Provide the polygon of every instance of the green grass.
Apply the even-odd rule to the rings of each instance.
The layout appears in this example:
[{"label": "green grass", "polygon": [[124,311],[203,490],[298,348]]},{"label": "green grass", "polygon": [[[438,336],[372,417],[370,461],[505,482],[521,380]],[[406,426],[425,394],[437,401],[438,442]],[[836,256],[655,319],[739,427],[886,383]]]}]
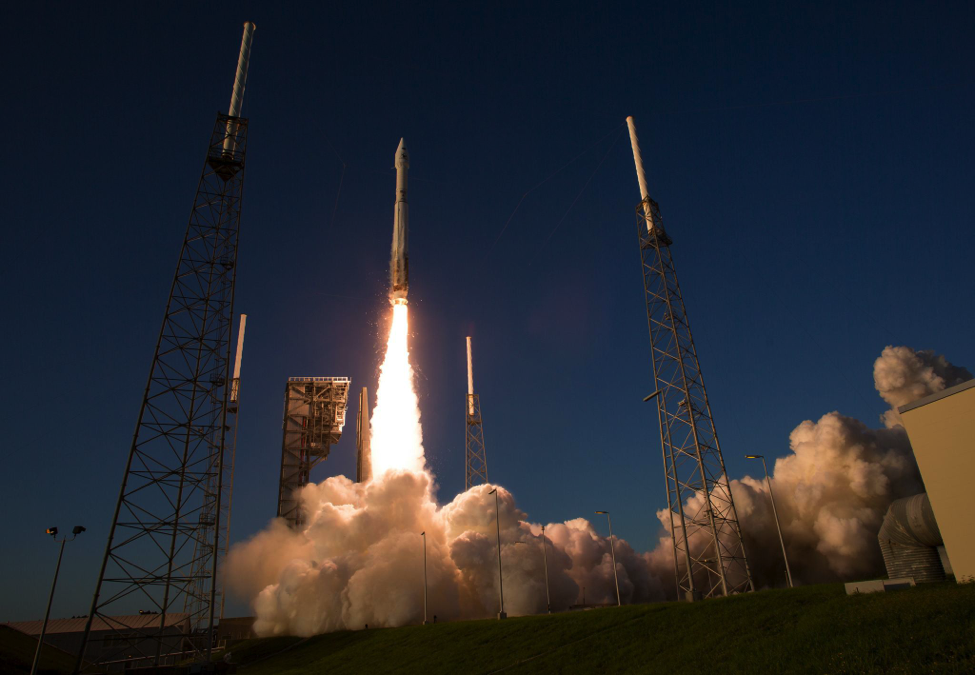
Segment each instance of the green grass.
[{"label": "green grass", "polygon": [[230,650],[243,675],[318,673],[461,673],[468,675],[497,672],[514,673],[713,673],[975,673],[975,584],[944,583],[885,593],[846,597],[841,584],[769,591],[692,604],[664,603],[541,616],[331,633],[310,638],[275,638],[246,641]]},{"label": "green grass", "polygon": [[[8,627],[0,624],[0,673],[21,674],[29,674],[37,645],[37,639]],[[75,658],[69,654],[46,644],[42,652],[38,672],[44,675],[58,675],[71,673],[75,665]]]}]

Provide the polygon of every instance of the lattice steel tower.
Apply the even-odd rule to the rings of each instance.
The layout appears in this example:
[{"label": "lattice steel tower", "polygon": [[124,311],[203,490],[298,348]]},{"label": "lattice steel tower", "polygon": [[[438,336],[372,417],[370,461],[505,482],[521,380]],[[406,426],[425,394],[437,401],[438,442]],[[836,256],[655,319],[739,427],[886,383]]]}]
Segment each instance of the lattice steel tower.
[{"label": "lattice steel tower", "polygon": [[[233,492],[233,484],[239,420],[240,377],[246,321],[246,315],[241,314],[237,335],[237,347],[227,407],[227,420],[225,428],[232,435],[223,452],[222,470],[211,472],[208,493],[213,494],[220,490],[219,507],[215,501],[208,502],[206,511],[201,516],[201,523],[219,523],[221,531],[216,541],[216,589],[213,601],[216,607],[214,613],[217,620],[222,620],[224,615],[226,578],[222,570],[229,550]],[[207,599],[207,586],[209,579],[205,572],[212,559],[204,552],[214,538],[208,533],[196,540],[193,556],[194,568],[191,572],[192,583],[185,597],[184,612],[194,617],[199,616]],[[209,510],[219,508],[219,519]],[[201,628],[199,619],[194,627]]]},{"label": "lattice steel tower", "polygon": [[[171,663],[193,656],[209,659],[212,642],[220,525],[222,481],[230,388],[231,338],[238,239],[245,167],[248,121],[240,116],[254,26],[247,22],[244,31],[229,113],[217,115],[157,342],[86,627],[77,668],[125,659],[125,667]],[[136,612],[158,613],[158,619],[148,620]]]},{"label": "lattice steel tower", "polygon": [[488,476],[486,456],[479,396],[474,393],[473,382],[471,337],[466,337],[467,353],[468,389],[466,404],[465,470],[465,491],[475,485],[488,483]]},{"label": "lattice steel tower", "polygon": [[650,198],[633,119],[628,116],[627,120],[642,200],[636,208],[646,305],[652,350],[652,364],[656,387],[656,398],[665,472],[678,593],[688,600],[720,596],[754,589],[746,557],[737,515],[671,253],[671,240],[664,230],[657,203]]}]

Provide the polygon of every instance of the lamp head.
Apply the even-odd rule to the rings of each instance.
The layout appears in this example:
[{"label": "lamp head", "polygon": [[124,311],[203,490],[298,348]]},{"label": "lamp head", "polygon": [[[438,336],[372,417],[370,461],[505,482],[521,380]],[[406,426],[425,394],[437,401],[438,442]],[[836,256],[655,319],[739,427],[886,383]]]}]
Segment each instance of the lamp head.
[{"label": "lamp head", "polygon": [[608,514],[608,512],[606,511],[595,511],[596,514]]},{"label": "lamp head", "polygon": [[58,528],[56,527],[51,527],[46,529],[46,533],[54,537],[58,534]]},{"label": "lamp head", "polygon": [[745,458],[750,459],[761,459],[764,457],[760,455],[745,455]]},{"label": "lamp head", "polygon": [[72,533],[73,535],[77,535],[86,531],[86,528],[83,526],[77,525],[73,527]]}]

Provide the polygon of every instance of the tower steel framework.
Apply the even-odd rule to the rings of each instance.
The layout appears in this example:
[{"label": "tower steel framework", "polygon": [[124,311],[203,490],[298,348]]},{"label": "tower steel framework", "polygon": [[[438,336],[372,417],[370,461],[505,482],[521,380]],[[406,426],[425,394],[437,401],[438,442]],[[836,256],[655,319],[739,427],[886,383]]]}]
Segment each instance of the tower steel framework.
[{"label": "tower steel framework", "polygon": [[[231,337],[240,217],[244,178],[248,122],[245,118],[217,115],[153,358],[85,632],[79,664],[89,646],[92,624],[111,627],[111,634],[100,632],[97,662],[131,659],[156,665],[195,653],[202,656],[210,654],[216,590],[216,554],[219,544],[223,458],[227,429]],[[166,628],[177,613],[196,629],[199,640],[187,635],[178,640]],[[135,614],[134,609],[160,614],[160,621],[153,626],[111,615]]]},{"label": "tower steel framework", "polygon": [[[221,526],[220,522],[230,385],[230,355],[238,240],[245,171],[248,121],[240,115],[255,24],[246,22],[228,114],[217,113],[147,381],[75,670],[110,663],[124,667],[172,663],[194,656],[209,660],[212,647]],[[159,614],[158,620],[145,621],[145,614]]]},{"label": "tower steel framework", "polygon": [[311,469],[328,456],[331,445],[338,442],[344,429],[351,379],[344,377],[292,377],[286,382],[281,467],[277,516],[285,519],[292,528],[298,528],[303,522],[297,491],[308,483]]},{"label": "tower steel framework", "polygon": [[[226,578],[221,572],[229,550],[235,461],[238,434],[239,418],[240,373],[242,362],[242,353],[246,322],[246,315],[241,314],[237,335],[237,347],[227,406],[227,419],[226,430],[232,435],[225,447],[220,470],[211,472],[209,489],[210,493],[220,492],[219,507],[219,518],[214,518],[212,513],[204,514],[200,522],[218,522],[222,531],[216,541],[216,587],[214,598],[216,619],[223,620]],[[184,600],[184,612],[191,616],[198,616],[202,608],[202,598],[206,597],[206,584],[205,565],[209,562],[202,550],[211,539],[210,535],[196,540],[193,556],[196,568],[191,575],[194,580]],[[198,621],[194,628],[202,628]]]},{"label": "tower steel framework", "polygon": [[647,316],[652,349],[652,365],[656,389],[655,394],[663,455],[678,593],[688,600],[720,596],[754,589],[735,508],[703,378],[671,252],[672,241],[664,229],[657,203],[649,197],[633,120],[628,117],[634,158],[643,199],[636,208]]},{"label": "tower steel framework", "polygon": [[475,485],[488,483],[488,476],[485,446],[479,396],[474,393],[473,383],[471,338],[467,337],[468,390],[465,413],[466,421],[465,450],[465,491]]}]

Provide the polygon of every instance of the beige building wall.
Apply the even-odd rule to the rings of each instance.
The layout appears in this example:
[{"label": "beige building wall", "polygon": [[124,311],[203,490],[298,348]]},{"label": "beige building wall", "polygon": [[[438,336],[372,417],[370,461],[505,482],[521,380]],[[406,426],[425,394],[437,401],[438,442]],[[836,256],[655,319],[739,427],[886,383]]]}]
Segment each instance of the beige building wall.
[{"label": "beige building wall", "polygon": [[949,560],[958,581],[975,581],[975,512],[972,508],[972,493],[975,488],[975,379],[902,407],[899,411],[911,442],[930,501],[942,535]]}]

